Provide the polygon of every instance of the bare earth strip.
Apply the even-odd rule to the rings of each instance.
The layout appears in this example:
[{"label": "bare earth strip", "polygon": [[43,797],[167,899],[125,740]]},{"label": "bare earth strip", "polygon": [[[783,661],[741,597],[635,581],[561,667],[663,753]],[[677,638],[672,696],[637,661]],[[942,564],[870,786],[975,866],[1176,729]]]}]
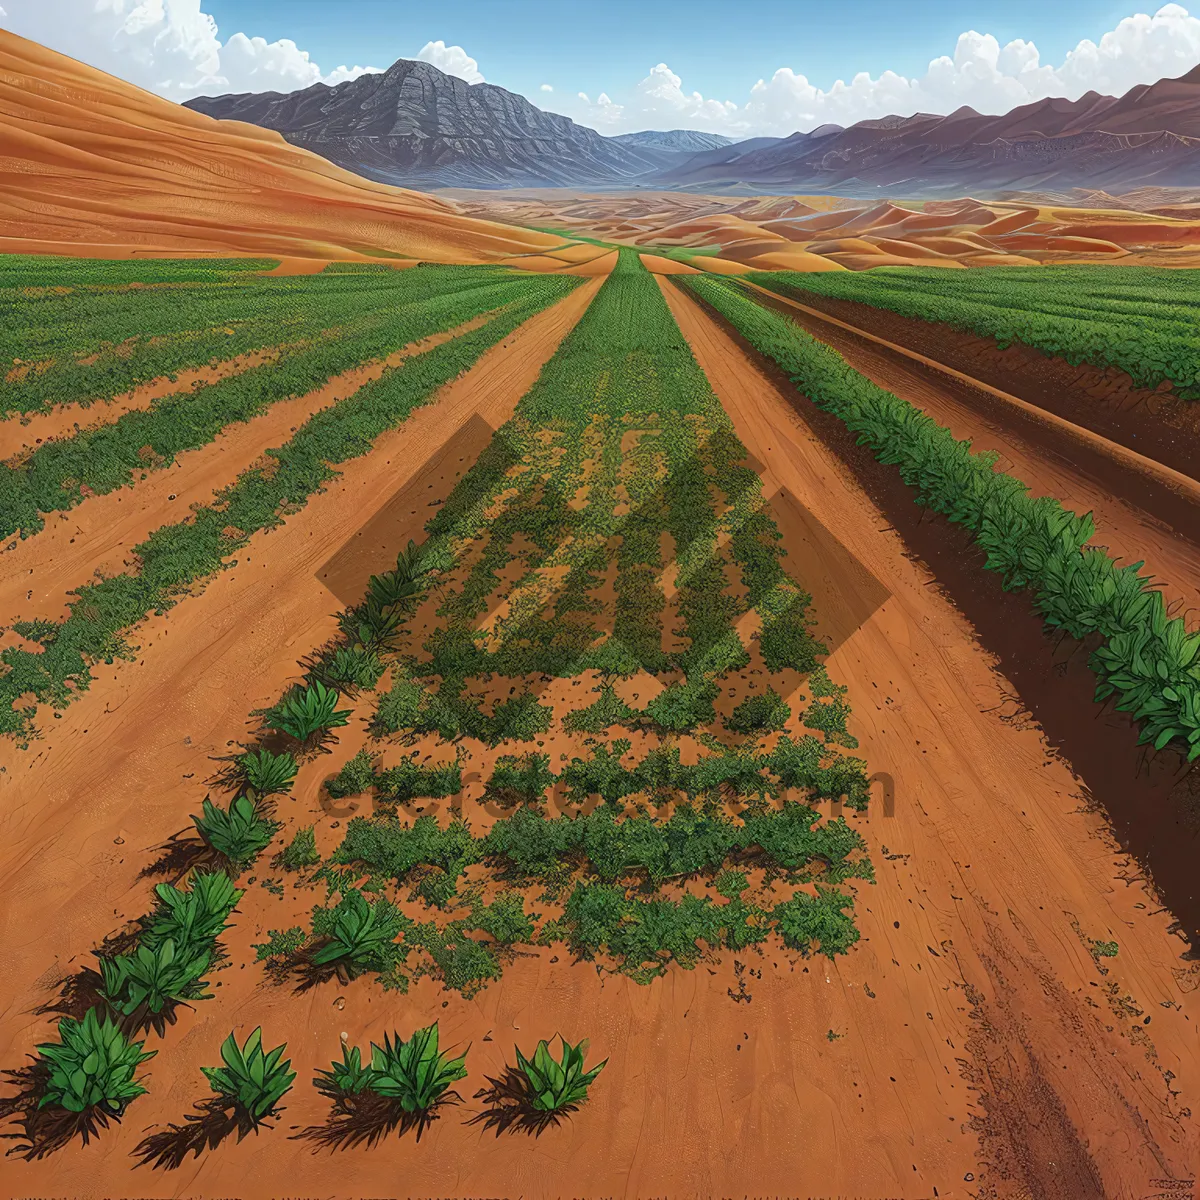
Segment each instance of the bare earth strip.
[{"label": "bare earth strip", "polygon": [[49,515],[42,531],[26,539],[12,538],[0,552],[0,613],[8,624],[16,618],[60,620],[67,615],[68,593],[98,574],[106,577],[128,569],[131,550],[162,525],[185,517],[192,505],[205,505],[271,447],[285,443],[296,428],[316,413],[354,394],[358,389],[407,359],[481,326],[487,319],[486,315],[401,348],[387,358],[346,371],[311,393],[275,403],[250,421],[227,426],[211,443],[179,454],[172,466],[104,495],[90,497],[69,511]]},{"label": "bare earth strip", "polygon": [[178,372],[174,380],[164,377],[149,381],[110,399],[60,405],[47,412],[33,414],[23,419],[18,413],[0,420],[0,461],[31,451],[43,442],[55,438],[69,437],[80,431],[112,423],[127,412],[149,409],[155,400],[219,381],[271,360],[276,355],[276,348],[266,348],[249,352],[221,362]]},{"label": "bare earth strip", "polygon": [[[1200,1057],[1194,1032],[1200,1017],[1194,969],[1180,959],[1185,944],[1167,932],[1171,919],[1143,888],[1117,879],[1122,861],[1098,816],[1081,810],[1071,769],[1048,751],[1038,726],[1000,720],[1008,688],[960,615],[935,589],[840,463],[799,418],[790,400],[695,303],[667,284],[668,301],[750,453],[764,468],[764,490],[791,493],[774,506],[795,573],[812,589],[823,630],[838,645],[829,670],[849,687],[864,758],[896,781],[895,816],[871,815],[868,838],[881,881],[859,914],[865,944],[849,961],[878,956],[880,984],[873,983],[877,1035],[846,1066],[861,1091],[879,1087],[882,1058],[875,1047],[909,1040],[917,990],[943,998],[923,1020],[949,1054],[942,1089],[903,1074],[912,1134],[939,1120],[960,1164],[977,1152],[1000,1196],[1134,1197],[1153,1190],[1152,1180],[1191,1178],[1196,1158]],[[925,1195],[914,1181],[843,1178],[843,1166],[820,1155],[824,1171],[811,1180],[814,1193]],[[888,598],[847,633],[860,580],[846,571],[847,561],[874,576]],[[1121,949],[1102,974],[1082,938],[1117,940]],[[918,1139],[911,1156],[919,1169],[926,1150]],[[844,553],[829,555],[830,535]]]}]

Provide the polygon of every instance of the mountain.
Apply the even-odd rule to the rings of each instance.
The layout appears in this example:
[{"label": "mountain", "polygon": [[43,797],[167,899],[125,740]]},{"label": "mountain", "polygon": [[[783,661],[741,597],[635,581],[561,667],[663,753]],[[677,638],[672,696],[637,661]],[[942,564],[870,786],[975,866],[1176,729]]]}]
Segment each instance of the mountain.
[{"label": "mountain", "polygon": [[288,95],[270,92],[196,98],[185,106],[216,118],[244,121],[280,132],[291,144],[304,147],[352,171],[381,182],[418,187],[510,187],[614,185],[629,182],[687,156],[650,151],[603,136],[563,116],[541,110],[521,96],[489,83],[469,84],[423,61],[400,60],[384,73],[366,75],[332,87],[320,83]]},{"label": "mountain", "polygon": [[0,29],[0,251],[95,254],[212,252],[286,257],[351,258],[376,254],[457,262],[491,261],[558,243],[561,239],[469,217],[436,198],[369,182],[286,142],[278,134],[249,125],[218,122]]},{"label": "mountain", "polygon": [[671,152],[697,153],[726,147],[734,144],[734,139],[721,135],[681,129],[667,131],[645,131],[615,136],[608,140],[627,146],[644,150],[659,150]]},{"label": "mountain", "polygon": [[655,181],[655,186],[699,191],[728,190],[831,192],[851,196],[905,195],[910,197],[991,196],[1013,191],[1064,192],[1077,188],[1114,192],[1146,187],[1187,187],[1200,185],[1200,72],[1198,68],[1179,78],[1136,87],[1118,99],[1089,92],[1075,102],[1055,97],[1019,107],[1002,116],[985,116],[965,106],[946,116],[928,114],[863,121],[845,129],[829,125],[784,139],[746,142],[666,168]]}]

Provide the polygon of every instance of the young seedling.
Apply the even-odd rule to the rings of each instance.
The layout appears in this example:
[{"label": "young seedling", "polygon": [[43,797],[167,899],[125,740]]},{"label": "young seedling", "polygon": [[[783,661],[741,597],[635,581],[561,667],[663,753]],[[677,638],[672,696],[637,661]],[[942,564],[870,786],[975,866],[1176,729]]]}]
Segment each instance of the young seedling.
[{"label": "young seedling", "polygon": [[266,715],[270,727],[287,734],[304,745],[316,735],[347,724],[351,714],[349,710],[338,710],[339,692],[315,680],[306,687],[296,689]]},{"label": "young seedling", "polygon": [[401,1134],[415,1128],[417,1141],[444,1105],[461,1102],[461,1096],[451,1086],[466,1076],[465,1061],[467,1051],[457,1058],[439,1050],[438,1023],[416,1031],[407,1042],[394,1035],[386,1035],[383,1047],[372,1043],[370,1065],[363,1066],[358,1048],[343,1045],[343,1058],[315,1076],[315,1087],[335,1101],[333,1114],[328,1124],[303,1131],[303,1136],[333,1147],[373,1144],[397,1127]]},{"label": "young seedling", "polygon": [[256,1028],[240,1048],[232,1031],[221,1047],[222,1067],[201,1068],[213,1090],[228,1109],[232,1108],[240,1119],[239,1139],[252,1129],[256,1131],[267,1118],[277,1114],[280,1099],[289,1091],[296,1077],[295,1072],[290,1071],[290,1061],[282,1058],[286,1048],[286,1042],[268,1052],[262,1050],[262,1028]]},{"label": "young seedling", "polygon": [[517,1067],[507,1066],[499,1079],[488,1077],[489,1087],[476,1093],[476,1098],[486,1100],[488,1107],[468,1123],[481,1123],[496,1130],[497,1136],[509,1128],[537,1136],[578,1110],[587,1099],[590,1087],[607,1063],[607,1059],[589,1070],[584,1070],[584,1058],[588,1045],[586,1039],[573,1046],[560,1034],[561,1058],[555,1060],[545,1039],[539,1042],[530,1060],[516,1047]]},{"label": "young seedling", "polygon": [[296,777],[298,766],[294,757],[288,753],[275,754],[264,748],[259,748],[242,755],[238,761],[241,775],[247,787],[259,797],[286,792]]},{"label": "young seedling", "polygon": [[262,816],[255,802],[247,796],[234,797],[227,809],[219,808],[207,796],[203,802],[202,815],[192,819],[201,838],[217,857],[236,871],[250,864],[274,837],[278,825]]}]

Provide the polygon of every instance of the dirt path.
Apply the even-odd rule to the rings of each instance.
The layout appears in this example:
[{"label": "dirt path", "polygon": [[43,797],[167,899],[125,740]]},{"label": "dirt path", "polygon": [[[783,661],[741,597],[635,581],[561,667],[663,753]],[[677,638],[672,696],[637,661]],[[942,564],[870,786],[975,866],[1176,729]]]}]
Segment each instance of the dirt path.
[{"label": "dirt path", "polygon": [[[906,1038],[912,984],[954,1000],[929,1011],[939,1044],[954,1047],[948,1077],[972,1085],[972,1100],[910,1085],[908,1111],[914,1131],[940,1121],[959,1160],[979,1155],[972,1173],[1005,1196],[1137,1197],[1151,1193],[1154,1179],[1189,1179],[1196,1166],[1197,1117],[1185,1115],[1200,1086],[1200,1058],[1193,1030],[1200,1016],[1195,969],[1180,959],[1185,944],[1168,933],[1171,918],[1136,879],[1120,878],[1123,863],[1098,816],[1082,810],[1071,768],[1049,750],[1036,723],[1011,720],[1011,688],[976,642],[971,627],[939,592],[834,454],[813,433],[786,395],[696,303],[667,283],[663,291],[763,476],[796,571],[812,590],[822,629],[836,645],[829,670],[849,687],[857,735],[870,768],[895,781],[895,816],[872,813],[869,838],[881,881],[861,921],[868,952],[903,966],[877,994],[880,1039]],[[878,1066],[865,1056],[850,1071],[860,1085],[878,1078]],[[825,1191],[870,1194],[870,1190],[828,1175]],[[1116,959],[1092,958],[1090,942],[1117,940]],[[943,1195],[981,1194],[958,1183]],[[882,1194],[901,1183],[872,1179]]]},{"label": "dirt path", "polygon": [[174,380],[164,377],[147,382],[110,399],[60,405],[47,412],[34,413],[25,418],[15,414],[0,420],[0,461],[28,453],[47,440],[72,436],[78,432],[112,423],[127,412],[149,409],[155,400],[217,382],[271,360],[277,351],[273,347],[254,351],[214,364],[179,372]]},{"label": "dirt path", "polygon": [[382,360],[348,370],[307,395],[275,403],[251,421],[229,425],[208,444],[179,454],[170,468],[149,472],[146,477],[104,495],[90,497],[66,512],[46,514],[44,530],[28,538],[12,538],[0,551],[0,610],[8,624],[17,618],[59,620],[67,615],[68,592],[98,575],[110,576],[127,570],[132,549],[164,524],[184,518],[193,505],[205,505],[271,447],[283,444],[300,425],[318,412],[341,401],[404,360],[479,327],[488,318],[481,316],[456,328],[415,342]]}]

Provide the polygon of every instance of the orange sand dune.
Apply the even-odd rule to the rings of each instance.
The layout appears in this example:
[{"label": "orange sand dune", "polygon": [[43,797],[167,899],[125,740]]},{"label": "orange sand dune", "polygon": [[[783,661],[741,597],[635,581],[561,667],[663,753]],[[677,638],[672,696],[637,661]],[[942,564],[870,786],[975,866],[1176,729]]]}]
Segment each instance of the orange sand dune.
[{"label": "orange sand dune", "polygon": [[662,275],[691,274],[697,274],[701,273],[696,267],[674,260],[651,254],[640,254],[640,258],[643,265],[652,273]]},{"label": "orange sand dune", "polygon": [[798,247],[786,249],[769,251],[746,260],[748,265],[756,270],[824,271],[845,269],[838,263]]},{"label": "orange sand dune", "polygon": [[209,253],[335,259],[380,255],[454,262],[489,261],[560,244],[563,238],[464,216],[443,200],[364,180],[284,141],[279,134],[239,122],[215,121],[0,29],[0,250],[88,255]]}]

